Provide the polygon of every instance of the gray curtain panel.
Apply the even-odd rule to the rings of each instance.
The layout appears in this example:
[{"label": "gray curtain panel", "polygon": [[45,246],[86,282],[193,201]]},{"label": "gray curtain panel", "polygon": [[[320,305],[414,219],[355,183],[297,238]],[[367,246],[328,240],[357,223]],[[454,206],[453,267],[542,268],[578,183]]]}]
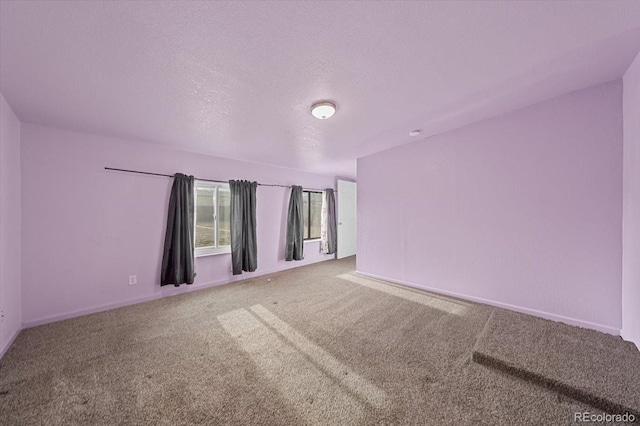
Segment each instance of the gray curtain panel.
[{"label": "gray curtain panel", "polygon": [[285,261],[300,260],[304,258],[303,248],[304,244],[304,232],[303,193],[302,186],[292,185],[289,203],[287,225],[286,251],[285,256]]},{"label": "gray curtain panel", "polygon": [[241,181],[229,180],[230,195],[231,247],[233,275],[238,275],[245,271],[252,272],[257,269],[257,250],[256,227],[256,194],[257,182]]},{"label": "gray curtain panel", "polygon": [[327,254],[332,254],[336,253],[337,247],[337,224],[335,202],[334,190],[329,188],[325,189],[327,206],[327,222],[328,227],[327,232]]},{"label": "gray curtain panel", "polygon": [[177,287],[182,283],[193,284],[195,275],[194,270],[194,177],[176,173],[174,179],[170,196],[163,257],[161,269],[161,286],[172,284]]}]

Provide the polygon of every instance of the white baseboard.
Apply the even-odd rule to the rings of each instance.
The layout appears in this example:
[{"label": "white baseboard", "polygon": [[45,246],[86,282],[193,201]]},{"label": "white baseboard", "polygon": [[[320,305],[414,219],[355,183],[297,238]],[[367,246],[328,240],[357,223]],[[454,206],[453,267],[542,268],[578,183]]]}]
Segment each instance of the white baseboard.
[{"label": "white baseboard", "polygon": [[489,305],[518,312],[535,316],[571,325],[595,330],[614,335],[620,335],[620,330],[613,327],[560,315],[524,307],[463,294],[426,286],[404,281],[386,277],[359,271],[355,272],[360,275],[393,283],[456,298]]},{"label": "white baseboard", "polygon": [[182,294],[228,284],[234,283],[253,278],[287,270],[333,259],[333,257],[328,258],[306,263],[285,268],[249,273],[245,273],[220,280],[201,284],[183,285],[179,287],[171,286],[162,287],[161,292],[156,294],[92,307],[84,309],[71,311],[24,322],[23,327],[24,329],[73,318],[86,315],[105,311],[127,306]]},{"label": "white baseboard", "polygon": [[640,339],[633,339],[628,333],[627,334],[623,328],[620,332],[620,336],[626,341],[633,343],[640,352]]},{"label": "white baseboard", "polygon": [[0,359],[3,359],[2,358],[11,346],[15,340],[22,330],[23,326],[21,325],[13,334],[5,344],[3,348],[0,348]]},{"label": "white baseboard", "polygon": [[231,280],[221,280],[219,281],[195,285],[187,285],[179,287],[168,287],[160,293],[148,296],[96,306],[84,309],[71,311],[25,322],[23,326],[26,329],[50,323],[64,320],[95,313],[101,312],[150,301],[204,289],[220,285],[228,284]]}]

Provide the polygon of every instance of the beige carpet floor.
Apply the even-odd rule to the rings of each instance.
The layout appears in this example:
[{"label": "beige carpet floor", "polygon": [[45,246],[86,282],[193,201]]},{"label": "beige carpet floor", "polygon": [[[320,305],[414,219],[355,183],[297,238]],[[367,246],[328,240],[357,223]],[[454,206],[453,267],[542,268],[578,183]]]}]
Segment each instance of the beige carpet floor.
[{"label": "beige carpet floor", "polygon": [[474,361],[508,372],[521,378],[559,391],[566,395],[610,413],[630,413],[640,422],[640,352],[631,342],[624,342],[619,337],[587,329],[573,327],[565,324],[505,310],[498,309],[494,311],[479,339],[473,353]]},{"label": "beige carpet floor", "polygon": [[443,297],[356,276],[354,258],[312,265],[227,285],[99,313],[24,330],[0,362],[0,425],[208,425],[231,424],[304,425],[416,424],[425,425],[552,425],[573,424],[574,412],[600,411],[547,388],[472,362],[472,351],[494,308]]}]

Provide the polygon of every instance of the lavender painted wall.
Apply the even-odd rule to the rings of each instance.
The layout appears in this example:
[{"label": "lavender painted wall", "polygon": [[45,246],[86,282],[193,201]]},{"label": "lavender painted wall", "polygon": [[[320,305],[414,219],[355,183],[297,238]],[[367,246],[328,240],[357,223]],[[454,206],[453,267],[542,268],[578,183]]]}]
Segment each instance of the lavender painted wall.
[{"label": "lavender painted wall", "polygon": [[2,94],[0,92],[0,317],[0,357],[3,355],[22,327],[21,296],[21,272],[20,268],[21,256],[20,216],[21,212],[20,201],[21,182],[20,175],[20,146],[21,124]]},{"label": "lavender painted wall", "polygon": [[621,329],[622,197],[622,83],[618,80],[565,95],[494,118],[358,160],[358,271],[399,282],[460,296],[617,334]]},{"label": "lavender painted wall", "polygon": [[[22,130],[23,228],[23,320],[28,326],[115,306],[169,295],[212,284],[218,284],[333,258],[319,253],[319,242],[305,244],[305,261],[284,262],[285,223],[289,189],[276,187],[259,187],[257,199],[258,271],[234,278],[231,273],[230,254],[196,258],[197,279],[193,286],[159,288],[159,275],[168,200],[171,182],[168,178],[136,175],[102,170],[106,166],[166,173],[183,172],[202,178],[219,179],[247,179],[280,184],[297,184],[314,188],[334,187],[336,180],[332,177],[178,151],[151,144],[127,141],[24,124]],[[138,285],[128,286],[128,275],[138,274]]]},{"label": "lavender painted wall", "polygon": [[623,76],[623,106],[624,140],[623,231],[623,273],[622,296],[622,336],[626,339],[632,341],[640,348],[640,53]]}]

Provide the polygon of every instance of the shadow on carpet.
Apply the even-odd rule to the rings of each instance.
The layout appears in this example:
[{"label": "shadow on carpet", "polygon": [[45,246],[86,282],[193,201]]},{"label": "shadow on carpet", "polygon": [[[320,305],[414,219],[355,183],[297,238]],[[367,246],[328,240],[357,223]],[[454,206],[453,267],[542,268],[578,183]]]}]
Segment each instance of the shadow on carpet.
[{"label": "shadow on carpet", "polygon": [[473,361],[545,387],[587,404],[611,414],[634,414],[637,423],[640,419],[640,354],[633,344],[626,342],[619,337],[509,311],[496,309],[492,314],[477,342],[472,355]]}]

